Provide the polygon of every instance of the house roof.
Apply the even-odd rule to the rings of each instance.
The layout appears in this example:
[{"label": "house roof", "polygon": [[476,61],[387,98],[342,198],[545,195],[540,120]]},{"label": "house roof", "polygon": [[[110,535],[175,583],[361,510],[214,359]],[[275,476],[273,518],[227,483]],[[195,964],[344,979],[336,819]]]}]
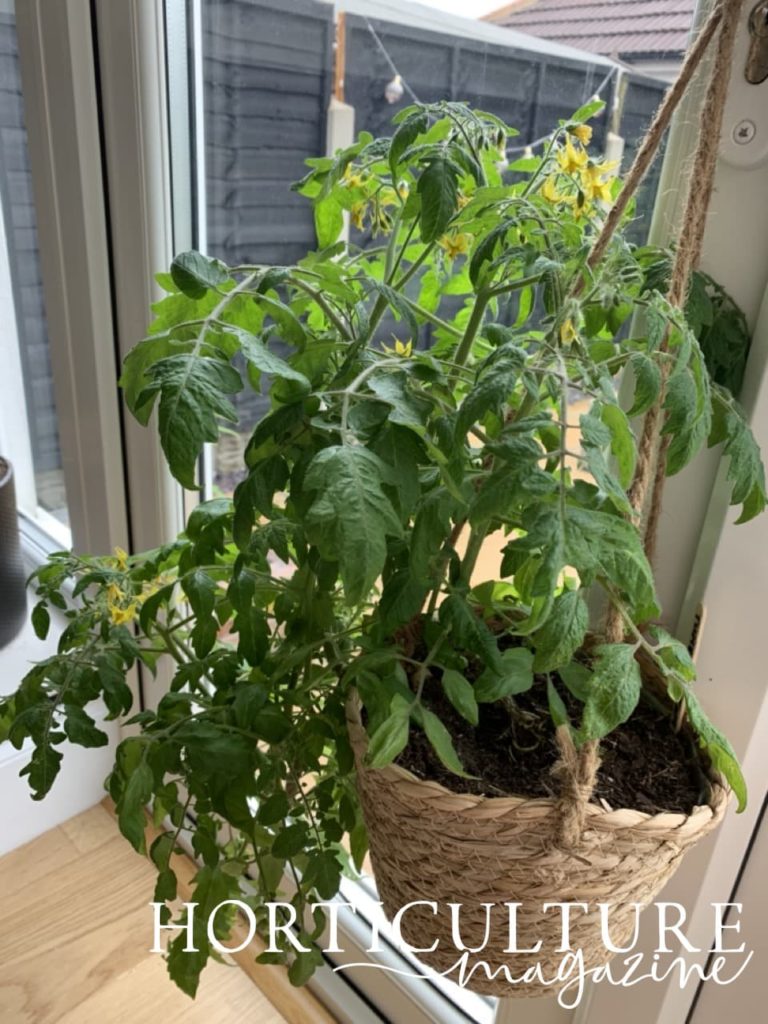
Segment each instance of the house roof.
[{"label": "house roof", "polygon": [[617,57],[630,61],[634,58],[680,56],[685,52],[697,0],[514,0],[485,16],[489,21],[545,39],[603,55]]}]

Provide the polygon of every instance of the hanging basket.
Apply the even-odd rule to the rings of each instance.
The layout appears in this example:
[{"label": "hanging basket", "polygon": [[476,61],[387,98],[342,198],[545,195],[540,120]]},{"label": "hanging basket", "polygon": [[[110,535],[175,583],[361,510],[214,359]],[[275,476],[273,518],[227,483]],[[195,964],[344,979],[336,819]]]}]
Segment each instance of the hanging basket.
[{"label": "hanging basket", "polygon": [[[469,957],[468,970],[481,961],[488,964],[492,973],[505,965],[515,980],[537,964],[544,979],[554,977],[563,959],[560,914],[541,910],[545,903],[577,902],[590,904],[589,914],[573,909],[570,928],[571,948],[582,951],[585,971],[602,965],[612,958],[602,941],[598,902],[610,903],[609,931],[613,945],[622,946],[632,939],[635,923],[634,904],[648,905],[678,867],[685,852],[718,825],[724,816],[729,796],[719,777],[711,775],[710,804],[695,807],[690,814],[662,813],[652,815],[631,809],[606,810],[589,803],[580,842],[569,850],[556,845],[560,804],[553,798],[485,797],[453,792],[434,781],[423,781],[398,765],[372,770],[363,763],[368,744],[357,697],[351,698],[346,712],[356,765],[358,788],[369,837],[370,853],[380,900],[390,921],[401,907],[421,901],[437,902],[438,914],[425,904],[410,907],[402,916],[401,933],[407,944],[423,950],[439,940],[435,952],[418,954],[420,960],[437,972],[449,971],[462,956],[453,939],[449,903],[460,903],[460,937],[468,948],[483,945],[487,921],[484,904],[492,904],[487,946]],[[524,998],[556,994],[557,987],[534,980],[517,986],[510,984],[503,970],[493,978],[480,966],[465,987],[480,994]],[[505,903],[517,903],[517,949],[531,949],[541,939],[542,949],[534,954],[505,952],[509,942],[509,911]]]}]

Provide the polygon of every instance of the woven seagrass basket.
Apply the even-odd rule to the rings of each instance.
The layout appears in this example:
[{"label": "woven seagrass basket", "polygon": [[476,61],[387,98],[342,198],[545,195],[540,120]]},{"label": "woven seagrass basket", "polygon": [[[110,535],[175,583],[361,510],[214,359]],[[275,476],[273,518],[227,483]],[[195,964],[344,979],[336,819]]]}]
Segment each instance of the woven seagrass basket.
[{"label": "woven seagrass basket", "polygon": [[[369,836],[371,858],[380,899],[389,918],[407,904],[422,900],[438,903],[438,915],[425,905],[411,906],[401,919],[401,935],[412,947],[424,949],[439,941],[435,952],[418,954],[421,961],[438,972],[448,972],[462,955],[453,944],[449,903],[461,903],[460,936],[465,947],[481,947],[486,933],[486,904],[493,904],[487,945],[468,961],[469,969],[480,960],[499,973],[493,978],[479,965],[465,987],[485,995],[530,997],[556,994],[558,987],[534,981],[512,986],[501,966],[506,965],[511,978],[518,979],[538,963],[543,978],[554,978],[565,954],[556,950],[562,938],[559,913],[542,911],[543,903],[578,902],[590,904],[589,914],[573,908],[570,931],[571,949],[582,951],[586,971],[606,963],[612,956],[602,943],[598,902],[610,903],[609,932],[614,946],[625,946],[634,935],[635,904],[648,905],[677,868],[686,851],[721,822],[729,797],[719,778],[713,778],[709,805],[695,807],[691,814],[665,813],[651,815],[630,809],[607,810],[589,803],[579,844],[569,850],[556,845],[558,800],[547,798],[490,798],[452,792],[436,782],[424,781],[395,764],[374,771],[363,764],[368,742],[356,696],[347,707],[348,726],[356,762],[358,787]],[[504,952],[509,942],[509,902],[517,902],[517,949],[526,950],[542,940],[541,950],[534,954]]]}]

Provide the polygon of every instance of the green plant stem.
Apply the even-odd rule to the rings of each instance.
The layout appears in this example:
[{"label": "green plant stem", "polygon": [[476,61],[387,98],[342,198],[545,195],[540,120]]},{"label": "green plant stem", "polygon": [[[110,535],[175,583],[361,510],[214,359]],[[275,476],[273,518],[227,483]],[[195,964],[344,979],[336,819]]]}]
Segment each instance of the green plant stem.
[{"label": "green plant stem", "polygon": [[306,282],[295,276],[287,278],[292,284],[311,296],[318,306],[322,309],[326,316],[334,325],[341,335],[348,341],[352,341],[354,336],[351,330],[341,319],[335,312],[320,291],[311,286]]},{"label": "green plant stem", "polygon": [[469,585],[471,577],[484,542],[486,538],[490,523],[485,522],[478,525],[471,530],[466,552],[461,564],[461,577],[464,582]]},{"label": "green plant stem", "polygon": [[[489,294],[481,290],[478,294],[463,336],[454,356],[454,363],[463,366],[468,358],[474,341],[482,322],[489,299]],[[454,369],[449,378],[450,383],[455,383],[456,373]]]}]

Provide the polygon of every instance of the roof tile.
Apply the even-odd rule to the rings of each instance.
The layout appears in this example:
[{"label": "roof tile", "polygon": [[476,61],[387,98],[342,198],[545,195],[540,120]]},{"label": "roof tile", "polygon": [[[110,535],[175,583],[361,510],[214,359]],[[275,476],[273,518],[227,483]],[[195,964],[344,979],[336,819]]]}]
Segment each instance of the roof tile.
[{"label": "roof tile", "polygon": [[633,55],[682,54],[685,50],[697,0],[515,0],[487,16],[487,20],[542,38],[574,46],[594,53],[631,59]]}]

